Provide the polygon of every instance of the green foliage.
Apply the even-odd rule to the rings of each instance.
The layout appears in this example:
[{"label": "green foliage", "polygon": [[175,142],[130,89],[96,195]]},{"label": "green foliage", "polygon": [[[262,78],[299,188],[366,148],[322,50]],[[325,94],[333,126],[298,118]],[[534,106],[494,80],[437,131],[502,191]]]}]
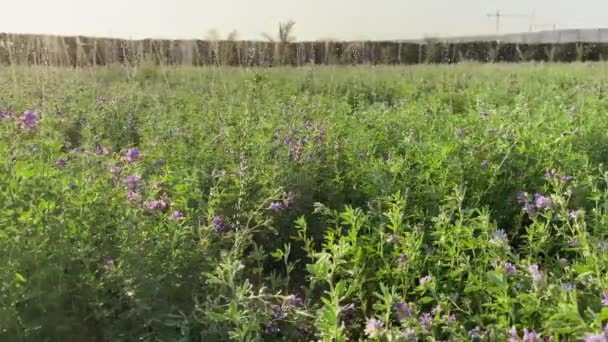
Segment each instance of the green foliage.
[{"label": "green foliage", "polygon": [[[12,112],[0,118],[0,341],[89,341],[252,341],[451,340],[506,341],[514,326],[520,340],[533,331],[562,342],[601,333],[608,320],[605,294],[608,284],[608,173],[605,169],[608,124],[602,115],[608,106],[603,90],[604,65],[468,65],[456,66],[271,69],[116,67],[72,70],[11,68],[0,72],[7,86],[0,88],[0,108]],[[36,110],[40,120],[30,128],[19,118],[24,110]],[[133,147],[142,153],[137,159],[126,156]]]}]

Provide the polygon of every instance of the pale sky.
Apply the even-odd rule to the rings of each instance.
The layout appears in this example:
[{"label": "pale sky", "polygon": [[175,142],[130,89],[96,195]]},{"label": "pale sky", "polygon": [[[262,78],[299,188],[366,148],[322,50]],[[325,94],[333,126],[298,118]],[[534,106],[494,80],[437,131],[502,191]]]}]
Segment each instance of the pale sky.
[{"label": "pale sky", "polygon": [[223,37],[233,30],[238,30],[240,39],[260,39],[263,32],[276,33],[278,22],[290,19],[296,21],[295,34],[298,40],[313,40],[325,38],[346,39],[406,39],[430,36],[451,36],[495,33],[495,18],[488,18],[486,14],[500,9],[504,14],[520,14],[524,17],[502,17],[500,27],[501,33],[514,32],[528,32],[531,22],[537,26],[537,30],[550,29],[555,24],[559,28],[587,28],[608,27],[608,0],[364,0],[136,0],[0,0],[2,11],[0,15],[0,32],[70,34],[132,38],[204,38],[210,29],[216,29]]}]

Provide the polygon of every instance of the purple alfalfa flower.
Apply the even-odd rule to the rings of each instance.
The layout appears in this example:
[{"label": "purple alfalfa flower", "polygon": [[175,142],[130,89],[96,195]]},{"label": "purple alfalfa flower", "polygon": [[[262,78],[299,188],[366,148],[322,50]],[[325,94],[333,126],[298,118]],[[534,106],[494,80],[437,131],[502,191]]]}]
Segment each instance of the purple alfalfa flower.
[{"label": "purple alfalfa flower", "polygon": [[572,176],[564,175],[565,176],[561,176],[560,179],[563,183],[567,183],[571,181],[573,178]]},{"label": "purple alfalfa flower", "polygon": [[529,272],[532,277],[534,283],[537,284],[542,280],[542,274],[539,270],[539,269],[538,265],[534,264],[533,264],[528,267]]},{"label": "purple alfalfa flower", "polygon": [[584,214],[584,212],[580,209],[570,210],[569,216],[570,218],[575,219]]},{"label": "purple alfalfa flower", "polygon": [[601,303],[603,306],[608,306],[608,290],[604,290],[602,294],[602,298]]},{"label": "purple alfalfa flower", "polygon": [[289,191],[288,192],[284,192],[282,195],[282,201],[285,207],[288,208],[292,207],[293,206],[295,202],[296,196],[293,192]]},{"label": "purple alfalfa flower", "polygon": [[534,205],[535,205],[537,209],[544,209],[546,210],[551,209],[552,205],[553,207],[553,202],[551,198],[540,193],[536,193],[534,196]]},{"label": "purple alfalfa flower", "polygon": [[117,176],[122,172],[122,167],[118,166],[110,166],[108,170],[112,175],[116,177]]},{"label": "purple alfalfa flower", "polygon": [[165,159],[161,158],[157,159],[153,162],[153,164],[155,167],[160,167],[164,166],[166,162]]},{"label": "purple alfalfa flower", "polygon": [[5,120],[10,119],[11,116],[11,112],[7,110],[0,110],[0,120]]},{"label": "purple alfalfa flower", "polygon": [[504,229],[499,229],[495,231],[494,231],[492,235],[492,242],[496,244],[506,244],[508,241],[508,236]]},{"label": "purple alfalfa flower", "polygon": [[513,326],[507,331],[508,342],[519,342],[519,338],[517,328],[514,326]]},{"label": "purple alfalfa flower", "polygon": [[364,331],[366,335],[370,338],[375,338],[379,337],[382,333],[383,332],[384,324],[383,322],[379,320],[374,318],[371,318],[366,321],[366,323]]},{"label": "purple alfalfa flower", "polygon": [[171,220],[176,221],[174,222],[179,222],[183,220],[184,220],[184,214],[180,211],[176,211],[178,210],[174,211],[173,211],[171,215]]},{"label": "purple alfalfa flower", "polygon": [[400,320],[404,320],[412,316],[412,311],[409,304],[404,302],[395,305],[395,310]]},{"label": "purple alfalfa flower", "polygon": [[546,178],[554,178],[557,174],[557,173],[556,169],[547,169],[547,171],[544,176]]},{"label": "purple alfalfa flower", "polygon": [[97,144],[96,147],[96,154],[104,156],[109,154],[110,151],[109,150],[107,147],[101,144]]},{"label": "purple alfalfa flower", "polygon": [[229,227],[221,216],[216,216],[212,219],[212,223],[216,232],[221,233],[227,231]]},{"label": "purple alfalfa flower", "polygon": [[523,208],[523,211],[529,215],[533,215],[536,211],[536,207],[534,204],[530,203],[526,203]]},{"label": "purple alfalfa flower", "polygon": [[140,150],[137,148],[129,148],[123,157],[124,160],[128,162],[134,162],[138,160],[140,156]]},{"label": "purple alfalfa flower", "polygon": [[403,253],[396,258],[396,263],[401,266],[405,266],[407,265],[409,261],[409,257],[407,254]]},{"label": "purple alfalfa flower", "polygon": [[598,248],[599,248],[601,252],[605,252],[608,251],[608,242],[606,241],[602,241],[598,244]]},{"label": "purple alfalfa flower", "polygon": [[411,328],[406,328],[405,330],[400,333],[399,334],[399,341],[414,342],[416,342],[418,339],[417,333],[416,333],[415,329]]},{"label": "purple alfalfa flower", "polygon": [[481,167],[484,168],[488,168],[489,166],[489,162],[486,158],[486,160],[483,160],[480,164]]},{"label": "purple alfalfa flower", "polygon": [[478,326],[476,326],[476,327],[470,330],[469,329],[468,335],[471,340],[477,340],[481,339],[485,336],[485,332]]},{"label": "purple alfalfa flower", "polygon": [[608,340],[606,335],[604,334],[595,334],[597,335],[591,334],[586,334],[583,341],[586,342],[607,342]]},{"label": "purple alfalfa flower", "polygon": [[540,342],[542,341],[542,337],[541,334],[535,331],[529,331],[526,327],[523,332],[524,332],[523,338],[523,342]]},{"label": "purple alfalfa flower", "polygon": [[579,241],[577,240],[572,240],[568,242],[568,246],[574,248],[579,246]]},{"label": "purple alfalfa flower", "polygon": [[104,267],[109,268],[113,267],[115,263],[113,258],[109,257],[104,260]]},{"label": "purple alfalfa flower", "polygon": [[135,191],[129,191],[127,195],[127,199],[128,201],[133,203],[137,203],[141,202],[142,199],[140,194]]},{"label": "purple alfalfa flower", "polygon": [[298,308],[304,306],[304,301],[300,296],[293,294],[291,294],[284,298],[284,306],[288,308]]},{"label": "purple alfalfa flower", "polygon": [[141,179],[139,176],[131,175],[130,176],[126,176],[124,179],[125,184],[128,190],[135,191],[140,187],[141,183]]},{"label": "purple alfalfa flower", "polygon": [[456,322],[457,319],[455,314],[452,313],[452,314],[444,316],[444,319],[448,325],[449,324]]},{"label": "purple alfalfa flower", "polygon": [[423,330],[427,331],[427,332],[431,330],[432,328],[433,323],[433,319],[430,313],[423,313],[419,318],[419,322]]},{"label": "purple alfalfa flower", "polygon": [[420,286],[425,286],[432,281],[432,276],[430,275],[428,275],[420,279]]},{"label": "purple alfalfa flower", "polygon": [[571,292],[575,290],[576,290],[576,284],[568,282],[568,283],[563,284],[563,289],[567,292]]},{"label": "purple alfalfa flower", "polygon": [[530,202],[531,198],[529,194],[530,193],[519,191],[516,195],[516,199],[517,203],[522,204],[524,204]]},{"label": "purple alfalfa flower", "polygon": [[280,210],[284,209],[284,205],[282,201],[274,201],[270,203],[269,208],[270,210],[277,211],[282,211]]},{"label": "purple alfalfa flower", "polygon": [[67,162],[65,159],[59,159],[55,162],[55,166],[59,168],[64,168],[66,166]]},{"label": "purple alfalfa flower", "polygon": [[504,267],[504,270],[507,276],[512,276],[516,274],[517,272],[516,266],[513,264],[509,262],[506,262],[503,267]]},{"label": "purple alfalfa flower", "polygon": [[341,320],[346,322],[350,321],[354,318],[356,309],[354,303],[348,303],[348,304],[340,306],[339,311],[339,316]]},{"label": "purple alfalfa flower", "polygon": [[36,112],[27,110],[29,111],[24,112],[20,118],[20,125],[22,129],[32,129],[36,127],[38,123],[38,116]]},{"label": "purple alfalfa flower", "polygon": [[284,311],[282,307],[278,305],[272,305],[271,307],[272,315],[272,319],[275,320],[279,320],[287,318],[288,314]]},{"label": "purple alfalfa flower", "polygon": [[152,212],[157,212],[162,211],[166,209],[168,205],[167,204],[164,200],[160,199],[158,200],[152,200],[146,201],[145,200],[144,205],[146,209]]}]

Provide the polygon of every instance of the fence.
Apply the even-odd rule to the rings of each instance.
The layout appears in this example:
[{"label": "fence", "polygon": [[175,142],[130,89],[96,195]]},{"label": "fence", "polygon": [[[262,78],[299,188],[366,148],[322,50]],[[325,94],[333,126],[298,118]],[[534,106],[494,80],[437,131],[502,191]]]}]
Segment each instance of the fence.
[{"label": "fence", "polygon": [[0,34],[0,64],[10,65],[15,64],[67,66],[79,67],[112,64],[135,64],[144,62],[168,65],[181,64],[194,65],[268,66],[287,65],[298,66],[310,64],[408,64],[431,63],[455,63],[464,61],[495,62],[548,61],[557,62],[588,61],[602,61],[608,58],[608,42],[588,42],[584,41],[551,43],[534,43],[501,41],[447,41],[431,40],[416,42],[382,41],[364,42],[297,42],[291,43],[248,41],[157,40],[128,40],[82,37],[69,37],[9,34]]}]

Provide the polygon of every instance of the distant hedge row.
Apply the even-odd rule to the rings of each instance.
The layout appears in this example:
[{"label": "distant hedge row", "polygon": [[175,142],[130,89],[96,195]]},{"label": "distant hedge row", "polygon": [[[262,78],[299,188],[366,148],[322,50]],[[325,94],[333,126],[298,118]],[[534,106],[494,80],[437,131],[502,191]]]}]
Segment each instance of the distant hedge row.
[{"label": "distant hedge row", "polygon": [[523,44],[491,42],[446,43],[438,41],[427,41],[423,43],[412,43],[385,41],[363,42],[298,42],[292,43],[245,41],[160,40],[127,40],[98,38],[0,34],[0,64],[27,64],[69,66],[83,66],[121,63],[132,64],[143,62],[163,64],[258,66],[322,64],[400,64],[439,63],[453,63],[465,61],[493,62],[549,61],[558,62],[591,61],[602,61],[608,58],[608,43]]}]

